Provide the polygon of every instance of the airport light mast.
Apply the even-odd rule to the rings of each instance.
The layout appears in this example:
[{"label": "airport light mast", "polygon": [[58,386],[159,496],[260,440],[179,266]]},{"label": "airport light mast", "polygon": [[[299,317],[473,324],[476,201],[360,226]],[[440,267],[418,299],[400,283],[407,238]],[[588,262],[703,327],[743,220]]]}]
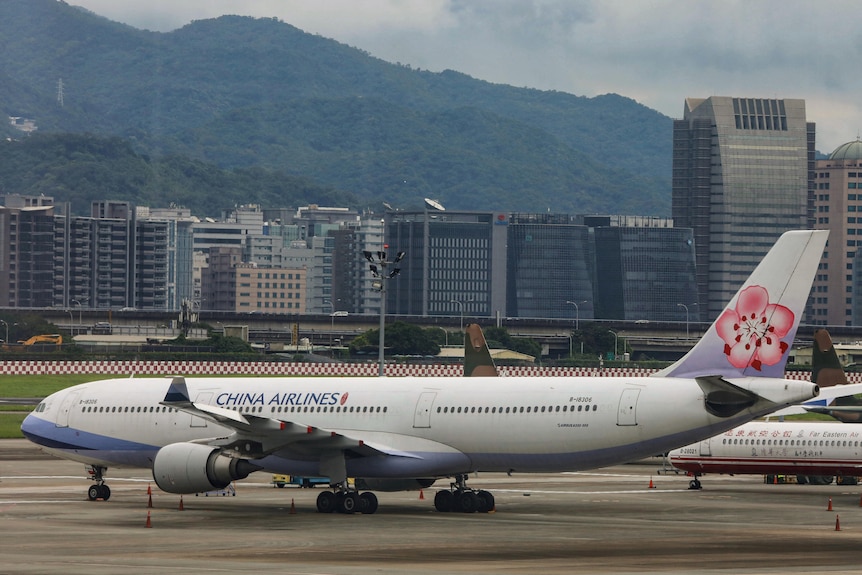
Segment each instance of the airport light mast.
[{"label": "airport light mast", "polygon": [[383,251],[372,252],[363,250],[363,255],[369,263],[369,268],[374,279],[372,283],[372,289],[380,292],[379,356],[379,376],[384,377],[384,357],[386,294],[386,281],[395,277],[400,273],[401,269],[395,266],[406,256],[404,251],[397,252],[395,259],[390,261],[387,257],[388,244],[383,244]]}]

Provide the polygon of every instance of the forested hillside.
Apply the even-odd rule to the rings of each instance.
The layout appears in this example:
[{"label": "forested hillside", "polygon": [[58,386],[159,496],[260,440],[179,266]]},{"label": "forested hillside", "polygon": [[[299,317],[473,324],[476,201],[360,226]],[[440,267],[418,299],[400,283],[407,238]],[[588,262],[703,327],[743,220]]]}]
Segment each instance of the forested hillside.
[{"label": "forested hillside", "polygon": [[[594,98],[490,84],[453,71],[434,73],[385,62],[359,50],[300,30],[277,20],[230,16],[196,22],[168,34],[137,30],[54,0],[3,0],[0,4],[0,108],[4,114],[35,120],[39,133],[92,134],[84,139],[38,140],[32,149],[0,158],[0,188],[25,194],[37,191],[88,206],[90,196],[155,202],[176,193],[172,201],[218,209],[245,202],[286,205],[299,200],[327,205],[335,200],[359,208],[387,202],[400,207],[418,207],[423,196],[436,198],[449,208],[586,213],[600,212],[669,215],[670,209],[671,120],[623,96],[611,95]],[[150,171],[148,177],[114,173],[118,159],[104,153],[124,141],[127,161]],[[51,149],[86,143],[85,150],[50,157]],[[40,169],[18,163],[30,153],[41,157]],[[5,126],[2,135],[24,138]],[[62,80],[64,101],[58,102],[58,84]]]},{"label": "forested hillside", "polygon": [[127,200],[137,205],[165,207],[173,203],[190,208],[195,216],[221,216],[220,210],[240,204],[259,203],[265,207],[306,205],[317,201],[325,205],[356,205],[359,201],[353,194],[321,186],[307,180],[256,167],[228,170],[199,161],[177,156],[155,159],[137,154],[129,143],[118,137],[107,138],[90,135],[56,134],[36,134],[21,141],[0,141],[0,193],[12,193],[53,196],[56,203],[70,201],[73,214],[89,215],[91,201],[95,199]]}]

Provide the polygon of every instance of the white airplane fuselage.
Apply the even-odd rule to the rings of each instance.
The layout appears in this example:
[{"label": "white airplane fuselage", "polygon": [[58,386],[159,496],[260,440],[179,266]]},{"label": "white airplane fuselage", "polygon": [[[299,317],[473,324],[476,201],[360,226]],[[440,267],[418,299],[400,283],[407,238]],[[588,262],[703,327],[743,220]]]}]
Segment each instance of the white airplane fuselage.
[{"label": "white airplane fuselage", "polygon": [[[215,406],[277,422],[288,422],[353,438],[385,455],[381,456],[345,458],[349,477],[430,478],[479,471],[545,472],[588,469],[661,453],[714,435],[784,405],[806,400],[816,395],[816,386],[808,382],[765,378],[741,378],[730,381],[767,399],[728,417],[718,417],[705,410],[705,393],[695,380],[683,378],[558,377],[389,378],[218,377],[185,379],[190,399],[197,404]],[[209,440],[230,435],[232,429],[161,404],[172,378],[102,380],[79,385],[48,396],[21,426],[26,436],[49,452],[90,465],[150,467],[159,449],[170,444]],[[304,451],[302,439],[253,461],[268,472],[320,475],[320,448]]]},{"label": "white airplane fuselage", "polygon": [[705,440],[671,451],[668,456],[670,463],[679,469],[697,474],[711,473],[720,474],[785,474],[833,476],[854,476],[862,474],[862,426],[838,422],[805,422],[751,422]]}]

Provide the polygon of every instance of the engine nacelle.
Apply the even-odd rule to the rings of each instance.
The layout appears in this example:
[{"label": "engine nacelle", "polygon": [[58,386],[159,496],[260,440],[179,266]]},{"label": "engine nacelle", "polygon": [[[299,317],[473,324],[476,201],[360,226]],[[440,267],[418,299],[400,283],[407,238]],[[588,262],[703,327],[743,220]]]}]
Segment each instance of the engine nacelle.
[{"label": "engine nacelle", "polygon": [[160,448],[153,461],[153,477],[158,487],[164,491],[177,494],[188,494],[226,488],[232,481],[245,478],[260,467],[244,459],[237,459],[221,454],[219,449],[194,443],[176,443]]},{"label": "engine nacelle", "polygon": [[435,482],[435,478],[419,478],[415,479],[407,478],[355,478],[355,489],[387,492],[406,491],[414,491],[430,487]]}]

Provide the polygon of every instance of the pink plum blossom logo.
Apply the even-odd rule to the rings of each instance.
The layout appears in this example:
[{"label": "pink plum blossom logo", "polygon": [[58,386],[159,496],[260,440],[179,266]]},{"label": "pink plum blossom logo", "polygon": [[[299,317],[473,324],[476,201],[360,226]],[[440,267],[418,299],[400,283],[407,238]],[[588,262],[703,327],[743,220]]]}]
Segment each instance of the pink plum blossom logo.
[{"label": "pink plum blossom logo", "polygon": [[773,365],[779,362],[789,347],[787,343],[781,340],[794,326],[794,313],[785,306],[769,303],[769,294],[765,288],[756,285],[748,287],[741,291],[735,309],[726,309],[716,322],[717,333],[725,343],[724,352],[731,364],[737,368],[745,368],[750,366],[759,371],[763,365]]}]

